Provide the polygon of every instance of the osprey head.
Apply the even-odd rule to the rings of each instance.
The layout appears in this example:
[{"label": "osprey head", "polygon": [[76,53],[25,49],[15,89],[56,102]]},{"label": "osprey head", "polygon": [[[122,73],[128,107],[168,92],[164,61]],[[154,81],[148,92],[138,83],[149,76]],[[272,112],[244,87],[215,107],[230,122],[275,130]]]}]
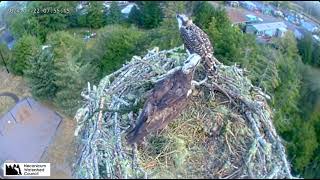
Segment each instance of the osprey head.
[{"label": "osprey head", "polygon": [[188,74],[195,69],[195,68],[198,64],[200,62],[201,58],[199,55],[194,53],[193,55],[192,53],[184,63],[183,67],[182,68],[183,73]]},{"label": "osprey head", "polygon": [[183,26],[187,26],[192,23],[192,20],[188,18],[185,14],[176,14],[176,18],[178,22],[179,29]]}]

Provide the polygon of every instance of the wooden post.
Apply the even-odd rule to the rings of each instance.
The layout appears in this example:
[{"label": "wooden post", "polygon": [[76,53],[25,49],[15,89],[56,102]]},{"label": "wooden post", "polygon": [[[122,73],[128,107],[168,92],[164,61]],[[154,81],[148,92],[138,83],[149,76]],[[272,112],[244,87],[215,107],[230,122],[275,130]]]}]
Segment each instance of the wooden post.
[{"label": "wooden post", "polygon": [[4,59],[1,49],[0,50],[0,54],[3,61],[5,67],[8,73],[10,73],[7,67],[7,65]]},{"label": "wooden post", "polygon": [[102,97],[100,103],[99,110],[100,108],[98,119],[98,128],[100,131],[102,122],[103,111],[104,105],[105,97]]}]

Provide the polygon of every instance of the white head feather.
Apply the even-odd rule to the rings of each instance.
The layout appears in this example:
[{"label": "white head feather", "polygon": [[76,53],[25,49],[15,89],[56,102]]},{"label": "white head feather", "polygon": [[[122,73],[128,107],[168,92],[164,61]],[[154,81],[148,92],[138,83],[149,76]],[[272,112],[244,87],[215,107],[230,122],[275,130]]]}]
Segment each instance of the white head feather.
[{"label": "white head feather", "polygon": [[201,58],[199,55],[194,53],[195,54],[191,54],[185,62],[185,63],[182,68],[182,70],[185,74],[189,74],[198,64],[200,62]]},{"label": "white head feather", "polygon": [[177,13],[176,18],[178,22],[178,25],[179,29],[184,25],[182,24],[186,24],[186,23],[189,19],[186,15],[182,14],[178,14]]}]

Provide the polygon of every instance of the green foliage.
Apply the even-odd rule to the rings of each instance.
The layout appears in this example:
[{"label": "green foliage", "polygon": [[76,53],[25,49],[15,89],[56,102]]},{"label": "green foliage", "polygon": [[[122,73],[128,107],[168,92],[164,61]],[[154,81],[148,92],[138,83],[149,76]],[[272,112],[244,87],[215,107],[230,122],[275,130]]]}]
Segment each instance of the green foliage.
[{"label": "green foliage", "polygon": [[77,37],[75,37],[69,33],[65,31],[57,31],[59,32],[55,32],[48,35],[47,42],[49,45],[53,46],[53,51],[55,59],[55,61],[59,61],[64,59],[66,53],[69,53],[74,54],[79,51],[81,51],[84,49],[85,45],[82,39]]},{"label": "green foliage", "polygon": [[[305,169],[311,166],[313,162],[319,155],[315,153],[319,146],[319,140],[316,131],[317,126],[320,122],[319,117],[319,85],[317,77],[319,73],[315,70],[310,69],[308,67],[302,71],[303,64],[299,55],[295,39],[291,33],[287,33],[285,37],[276,41],[277,47],[283,55],[283,59],[279,63],[279,71],[281,83],[280,86],[275,89],[275,96],[273,105],[276,110],[274,121],[277,129],[288,143],[287,147],[289,153],[289,157],[293,159],[293,168],[296,173],[302,174]],[[308,171],[309,175],[316,174],[317,173]]]},{"label": "green foliage", "polygon": [[318,43],[314,43],[314,45],[312,57],[312,64],[320,68],[320,44]]},{"label": "green foliage", "polygon": [[8,64],[10,68],[13,73],[19,75],[23,75],[25,70],[29,69],[29,63],[30,59],[34,57],[37,53],[40,46],[40,42],[39,41],[36,37],[28,35],[22,37],[22,38],[18,40],[13,48],[13,56],[10,60]]},{"label": "green foliage", "polygon": [[301,84],[300,82],[301,78],[301,69],[302,63],[298,54],[295,38],[292,33],[287,33],[284,38],[279,39],[275,42],[283,56],[281,58],[278,62],[278,67],[280,80],[280,84],[275,90],[274,99],[272,104],[277,111],[275,113],[275,119],[274,123],[280,133],[284,133],[290,130],[292,123],[293,119],[296,115],[298,111],[298,106],[297,108],[299,97],[300,97],[299,92]]},{"label": "green foliage", "polygon": [[186,9],[186,2],[182,1],[167,1],[169,2],[165,2],[164,14],[166,18],[165,18],[161,24],[161,26],[153,30],[152,31],[150,37],[151,35],[151,46],[157,46],[161,49],[170,49],[179,46],[183,44],[181,39],[180,34],[178,27],[177,21],[175,17],[176,13],[185,13]]},{"label": "green foliage", "polygon": [[303,121],[299,120],[298,120],[295,125],[295,131],[293,134],[293,140],[291,144],[290,142],[288,147],[289,151],[289,155],[292,157],[295,157],[293,162],[294,166],[294,170],[299,171],[303,171],[304,168],[312,161],[313,155],[318,145],[316,137],[316,133],[313,125],[309,123],[304,123]]},{"label": "green foliage", "polygon": [[[210,39],[213,44],[214,48],[214,53],[218,59],[221,59],[221,61],[227,64],[234,62],[234,58],[236,57],[240,57],[241,49],[242,51],[241,45],[241,41],[243,38],[242,34],[239,29],[235,27],[231,27],[231,25],[226,25],[220,24],[218,20],[214,17],[213,17],[211,22],[209,24],[207,31]],[[228,34],[228,36],[225,35]]]},{"label": "green foliage", "polygon": [[225,10],[220,8],[215,8],[207,2],[201,2],[196,6],[195,17],[197,19],[201,18],[201,20],[197,21],[199,26],[203,27],[203,30],[207,33],[214,48],[214,53],[217,58],[222,62],[229,65],[235,63],[233,62],[238,62],[246,67],[250,66],[250,57],[256,55],[256,48],[255,39],[249,35],[244,35],[238,27],[233,27],[228,19],[228,17]]},{"label": "green foliage", "polygon": [[[278,69],[278,65],[279,61],[281,61],[283,57],[282,56],[279,52],[269,47],[259,47],[257,50],[257,54],[253,56],[257,57],[256,58],[252,58],[251,61],[248,66],[250,70],[249,78],[253,81],[253,83],[262,88],[264,91],[269,92],[273,92],[274,89],[279,86],[280,82]],[[250,57],[249,55],[246,56]]]},{"label": "green foliage", "polygon": [[68,52],[65,54],[64,61],[59,61],[55,62],[55,72],[56,78],[55,83],[58,88],[55,99],[54,100],[55,104],[67,114],[73,116],[78,108],[81,106],[81,92],[86,85],[86,83],[90,81],[95,78],[96,69],[91,66],[91,64],[81,61],[82,52],[81,50],[74,54]]},{"label": "green foliage", "polygon": [[142,15],[141,11],[136,7],[138,6],[133,6],[133,7],[130,12],[128,16],[128,22],[131,23],[132,23],[140,27],[141,25],[142,27]]},{"label": "green foliage", "polygon": [[197,25],[202,29],[208,28],[211,21],[212,21],[212,17],[214,17],[216,10],[213,6],[209,4],[209,2],[204,1],[200,1],[195,4],[195,8],[193,9],[193,13],[195,17],[194,21],[196,25]]},{"label": "green foliage", "polygon": [[302,58],[303,62],[307,64],[316,66],[320,67],[320,45],[319,43],[315,43],[312,38],[312,34],[310,33],[307,34],[307,35],[303,37],[300,41],[298,41],[299,52]]},{"label": "green foliage", "polygon": [[80,27],[87,27],[88,26],[87,21],[87,15],[85,14],[81,14],[79,13],[77,17],[77,25]]},{"label": "green foliage", "polygon": [[43,43],[46,39],[46,35],[51,32],[61,30],[69,27],[70,23],[70,17],[69,13],[73,13],[74,8],[75,10],[76,3],[72,2],[57,2],[53,1],[47,2],[42,2],[34,1],[27,4],[26,9],[26,13],[20,13],[15,16],[11,21],[10,28],[16,38],[19,38],[26,34],[37,36]]},{"label": "green foliage", "polygon": [[312,64],[312,53],[313,49],[312,42],[312,35],[313,34],[309,33],[303,37],[300,41],[298,45],[301,56],[304,63],[308,64]]},{"label": "green foliage", "polygon": [[[312,49],[307,38],[299,43],[299,50],[298,50],[296,41],[292,33],[288,32],[283,38],[274,39],[271,47],[264,45],[258,45],[255,41],[255,37],[242,33],[237,27],[232,27],[229,21],[224,9],[215,8],[207,2],[198,2],[194,8],[195,23],[201,27],[208,35],[214,47],[214,53],[217,58],[224,63],[229,64],[233,64],[237,62],[249,71],[249,76],[253,83],[261,88],[268,93],[272,93],[271,105],[275,109],[274,114],[274,123],[278,132],[287,142],[287,149],[292,160],[295,172],[300,173],[308,170],[309,176],[316,176],[316,173],[311,170],[315,167],[319,167],[318,162],[312,159],[319,159],[315,152],[319,150],[317,132],[317,126],[320,122],[319,117],[319,110],[318,85],[320,81],[317,73],[307,70],[301,75],[303,64],[299,55],[299,51],[305,54],[304,61],[314,65],[318,62],[317,58],[312,57],[312,55],[319,56],[318,52]],[[300,83],[303,79],[303,84]]]},{"label": "green foliage", "polygon": [[[138,1],[137,4],[139,8],[140,9],[132,9],[134,10],[129,16],[131,22],[133,22],[137,23],[136,25],[140,26],[146,29],[150,29],[158,27],[162,21],[162,12],[160,6],[160,2],[158,1]],[[140,11],[140,13],[138,12],[136,11]],[[137,15],[142,15],[140,16]]]},{"label": "green foliage", "polygon": [[[0,47],[0,52],[2,55],[2,56],[0,55],[0,66],[2,66],[6,63],[7,65],[10,60],[12,55],[12,54],[10,50],[8,48],[6,44],[2,44],[1,42]],[[4,59],[1,58],[3,57]]]},{"label": "green foliage", "polygon": [[84,51],[86,53],[85,45],[82,39],[73,36],[67,32],[63,31],[59,31],[49,35],[47,43],[53,47],[52,51],[54,58],[54,68],[53,72],[55,76],[54,83],[57,89],[54,99],[55,104],[63,110],[66,114],[70,115],[74,115],[75,110],[79,108],[81,97],[80,95],[83,87],[85,87],[87,82],[93,82],[96,78],[97,70],[95,67],[95,65],[85,59]]},{"label": "green foliage", "polygon": [[[304,173],[304,178],[309,179],[318,179],[320,176],[320,170],[319,172],[320,166],[320,156],[317,156],[316,158],[312,160],[311,164],[310,164],[305,168]],[[318,146],[318,148],[315,152],[315,154],[320,154],[320,149]],[[320,130],[316,131],[319,132],[319,131]]]},{"label": "green foliage", "polygon": [[128,28],[118,25],[111,26],[107,26],[101,29],[97,34],[97,41],[93,49],[96,49],[97,53],[100,57],[100,61],[101,77],[114,71],[121,67],[124,62],[130,60],[133,55],[139,54],[140,47],[144,41],[144,33],[136,28],[132,27]]},{"label": "green foliage", "polygon": [[40,24],[34,18],[30,18],[30,15],[26,14],[24,16],[20,15],[14,17],[10,23],[10,28],[9,28],[15,38],[18,39],[25,35],[31,35],[40,37],[40,36],[44,34],[43,31],[43,29],[41,29]]},{"label": "green foliage", "polygon": [[111,5],[110,6],[109,12],[107,16],[107,24],[118,24],[120,23],[122,19],[121,10],[116,1],[112,1]]},{"label": "green foliage", "polygon": [[103,2],[93,1],[90,2],[90,3],[86,17],[86,22],[89,27],[94,28],[99,28],[104,26],[104,18],[105,18]]},{"label": "green foliage", "polygon": [[226,13],[225,9],[220,7],[218,8],[213,7],[209,2],[203,1],[199,1],[195,6],[193,13],[195,17],[195,20],[194,20],[197,25],[203,29],[204,29],[208,28],[211,21],[212,21],[212,17],[216,17],[215,18],[217,22],[215,23],[218,24],[222,26],[221,28],[224,28],[225,26],[230,24],[231,25],[230,21]]},{"label": "green foliage", "polygon": [[30,67],[29,69],[25,71],[25,78],[26,76],[28,82],[31,89],[32,95],[40,99],[47,100],[51,100],[55,95],[57,88],[57,87],[54,83],[55,78],[55,74],[53,72],[54,66],[53,58],[53,54],[50,49],[51,48],[47,48],[43,50],[33,58],[31,59],[30,63]]},{"label": "green foliage", "polygon": [[302,116],[306,119],[311,119],[312,116],[316,116],[320,115],[320,70],[309,66],[305,66],[303,73],[302,83],[303,81],[301,92],[302,100],[300,109],[302,110]]}]

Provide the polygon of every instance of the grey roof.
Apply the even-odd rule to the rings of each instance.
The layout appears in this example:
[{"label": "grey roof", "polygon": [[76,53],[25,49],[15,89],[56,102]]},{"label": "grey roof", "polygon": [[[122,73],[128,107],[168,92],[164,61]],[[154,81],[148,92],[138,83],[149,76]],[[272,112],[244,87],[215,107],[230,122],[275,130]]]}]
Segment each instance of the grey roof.
[{"label": "grey roof", "polygon": [[256,30],[261,31],[274,29],[281,28],[287,28],[287,25],[285,23],[281,22],[275,22],[271,23],[266,23],[254,24],[252,25]]}]

